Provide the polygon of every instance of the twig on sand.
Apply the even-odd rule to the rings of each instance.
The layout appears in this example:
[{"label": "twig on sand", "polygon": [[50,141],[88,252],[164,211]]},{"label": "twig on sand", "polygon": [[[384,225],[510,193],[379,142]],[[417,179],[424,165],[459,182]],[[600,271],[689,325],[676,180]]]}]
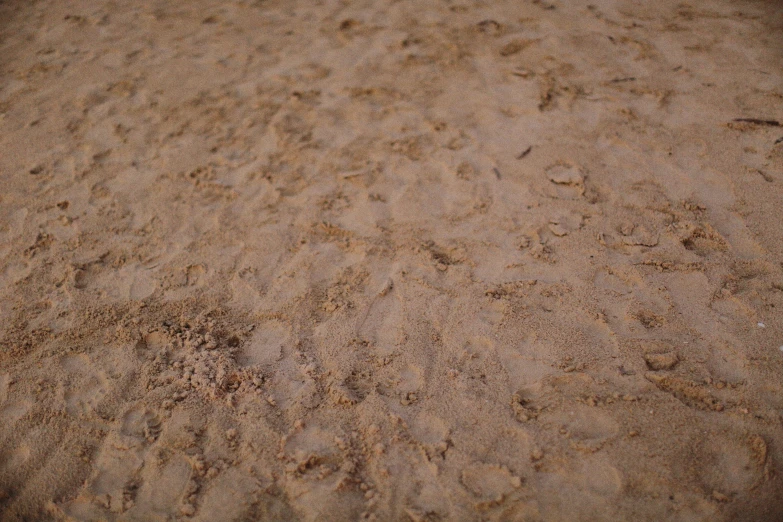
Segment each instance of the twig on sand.
[{"label": "twig on sand", "polygon": [[532,150],[532,146],[530,146],[522,152],[517,156],[517,159],[522,159],[526,157],[531,151]]},{"label": "twig on sand", "polygon": [[749,123],[759,125],[778,127],[782,126],[780,122],[776,120],[767,120],[752,118],[738,118],[733,120],[735,122],[745,123]]},{"label": "twig on sand", "polygon": [[499,170],[495,167],[493,167],[493,171],[495,174],[498,180],[501,179],[501,174]]}]

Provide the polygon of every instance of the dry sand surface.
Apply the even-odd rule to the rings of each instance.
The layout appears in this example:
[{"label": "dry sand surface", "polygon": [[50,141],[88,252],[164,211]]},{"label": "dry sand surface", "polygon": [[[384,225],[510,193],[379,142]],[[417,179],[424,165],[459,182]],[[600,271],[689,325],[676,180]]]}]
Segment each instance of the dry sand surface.
[{"label": "dry sand surface", "polygon": [[450,0],[300,1],[1,1],[0,7],[0,520],[571,521],[576,520],[783,521],[783,4],[774,1]]}]

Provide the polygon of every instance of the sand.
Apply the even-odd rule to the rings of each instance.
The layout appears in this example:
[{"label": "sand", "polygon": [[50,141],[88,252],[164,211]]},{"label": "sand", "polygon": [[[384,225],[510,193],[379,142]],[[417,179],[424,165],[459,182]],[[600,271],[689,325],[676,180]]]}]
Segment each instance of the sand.
[{"label": "sand", "polygon": [[0,10],[0,520],[570,521],[575,520],[783,521],[783,234],[783,13],[778,2],[713,0],[694,2],[452,0],[139,2],[4,0]]}]

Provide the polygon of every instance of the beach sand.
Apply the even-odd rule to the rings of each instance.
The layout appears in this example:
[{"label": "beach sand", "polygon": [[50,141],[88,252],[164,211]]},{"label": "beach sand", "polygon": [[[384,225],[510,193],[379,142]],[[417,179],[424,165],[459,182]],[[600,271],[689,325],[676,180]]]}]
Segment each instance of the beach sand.
[{"label": "beach sand", "polygon": [[611,521],[783,521],[783,37],[783,8],[776,1],[475,1],[38,1],[4,0],[0,10],[0,520]]}]

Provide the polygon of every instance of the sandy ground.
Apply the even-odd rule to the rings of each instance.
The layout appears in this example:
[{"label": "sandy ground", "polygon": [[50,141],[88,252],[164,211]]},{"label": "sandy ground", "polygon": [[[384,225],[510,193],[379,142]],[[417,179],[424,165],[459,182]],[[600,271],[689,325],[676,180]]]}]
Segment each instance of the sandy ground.
[{"label": "sandy ground", "polygon": [[560,521],[582,520],[783,521],[783,126],[783,6],[775,1],[445,1],[34,1],[0,1],[0,520],[443,520]]}]

